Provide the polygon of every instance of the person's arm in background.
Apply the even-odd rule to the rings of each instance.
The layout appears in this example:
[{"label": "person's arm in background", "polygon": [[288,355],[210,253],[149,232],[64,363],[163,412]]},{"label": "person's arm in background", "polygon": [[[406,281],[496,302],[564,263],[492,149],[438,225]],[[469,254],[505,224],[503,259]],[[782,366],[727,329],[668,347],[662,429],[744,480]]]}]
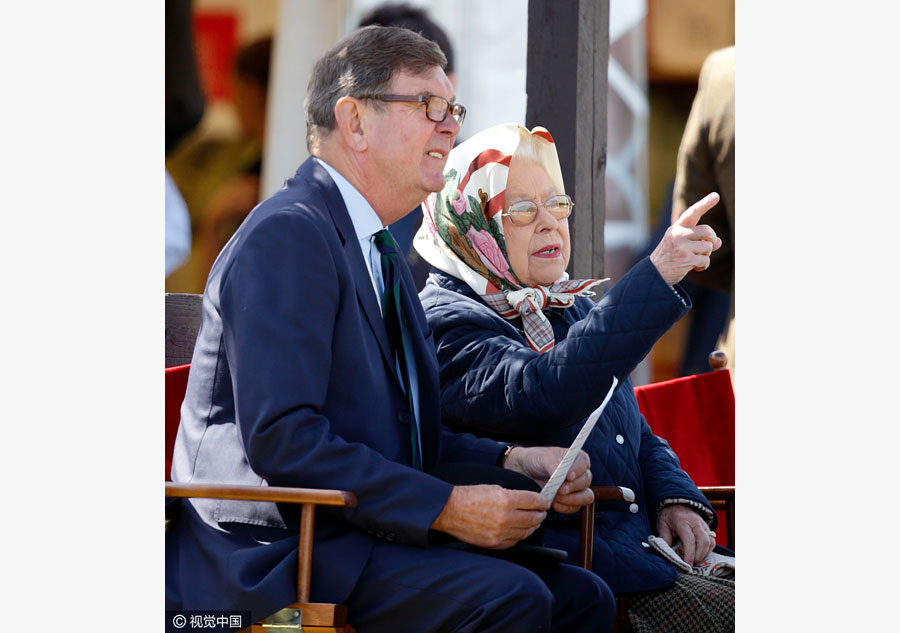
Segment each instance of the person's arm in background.
[{"label": "person's arm in background", "polygon": [[675,222],[689,205],[711,191],[718,191],[722,200],[705,215],[704,220],[723,240],[723,246],[712,255],[709,269],[703,274],[690,274],[690,280],[726,293],[730,291],[733,276],[734,256],[734,172],[735,133],[734,124],[734,47],[714,52],[706,59],[701,70],[697,92],[689,115],[678,151],[671,217],[671,223]]},{"label": "person's arm in background", "polygon": [[166,170],[165,175],[165,272],[166,278],[186,261],[190,254],[192,237],[190,218],[186,204],[170,174]]}]

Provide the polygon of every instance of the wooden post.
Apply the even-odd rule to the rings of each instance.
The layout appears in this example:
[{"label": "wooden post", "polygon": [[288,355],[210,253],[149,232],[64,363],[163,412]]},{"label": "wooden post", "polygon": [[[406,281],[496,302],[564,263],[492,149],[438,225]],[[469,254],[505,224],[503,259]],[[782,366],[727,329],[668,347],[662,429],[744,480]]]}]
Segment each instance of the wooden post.
[{"label": "wooden post", "polygon": [[544,126],[551,132],[556,143],[566,190],[574,199],[576,204],[570,223],[572,253],[569,266],[570,275],[576,278],[602,277],[604,268],[604,237],[605,203],[604,179],[607,150],[607,74],[609,54],[609,0],[529,0],[528,10],[527,95],[526,124],[529,129],[536,125]]}]

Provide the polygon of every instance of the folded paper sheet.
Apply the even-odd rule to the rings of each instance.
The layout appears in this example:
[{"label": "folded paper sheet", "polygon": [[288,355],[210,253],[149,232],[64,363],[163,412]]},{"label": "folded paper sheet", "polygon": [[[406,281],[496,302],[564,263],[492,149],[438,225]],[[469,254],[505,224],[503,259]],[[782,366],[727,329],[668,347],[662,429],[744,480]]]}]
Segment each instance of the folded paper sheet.
[{"label": "folded paper sheet", "polygon": [[735,580],[735,557],[728,556],[712,552],[702,561],[696,563],[692,566],[682,559],[683,551],[681,542],[676,542],[672,548],[661,538],[651,535],[648,538],[650,546],[682,571],[690,574],[720,578],[730,580]]},{"label": "folded paper sheet", "polygon": [[601,404],[589,417],[551,476],[540,493],[552,502],[559,489],[564,482],[568,472],[590,433],[593,429],[611,398],[618,383],[617,377],[613,377],[612,385]]}]

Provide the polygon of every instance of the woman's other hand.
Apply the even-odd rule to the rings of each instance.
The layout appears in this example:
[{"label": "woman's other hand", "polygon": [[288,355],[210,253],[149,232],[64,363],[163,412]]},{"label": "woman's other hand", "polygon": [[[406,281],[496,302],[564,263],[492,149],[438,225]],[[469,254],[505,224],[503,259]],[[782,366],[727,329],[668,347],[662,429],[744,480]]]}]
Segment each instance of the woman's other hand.
[{"label": "woman's other hand", "polygon": [[700,515],[689,507],[681,504],[674,504],[663,507],[658,516],[657,527],[657,534],[671,547],[676,539],[681,542],[683,550],[683,557],[686,562],[692,565],[705,559],[716,545],[714,534]]}]

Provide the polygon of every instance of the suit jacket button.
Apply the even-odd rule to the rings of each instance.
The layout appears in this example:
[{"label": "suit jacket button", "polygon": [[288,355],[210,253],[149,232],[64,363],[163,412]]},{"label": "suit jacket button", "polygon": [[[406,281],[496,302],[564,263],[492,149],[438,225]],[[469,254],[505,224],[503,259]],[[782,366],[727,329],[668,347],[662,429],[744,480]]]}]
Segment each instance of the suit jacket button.
[{"label": "suit jacket button", "polygon": [[376,533],[376,537],[380,539],[384,538],[385,534],[382,530],[378,530]]},{"label": "suit jacket button", "polygon": [[392,542],[396,541],[396,535],[392,533],[389,533],[386,538],[388,540],[386,541]]},{"label": "suit jacket button", "polygon": [[398,421],[403,424],[411,424],[411,416],[409,410],[402,410],[398,412]]}]

